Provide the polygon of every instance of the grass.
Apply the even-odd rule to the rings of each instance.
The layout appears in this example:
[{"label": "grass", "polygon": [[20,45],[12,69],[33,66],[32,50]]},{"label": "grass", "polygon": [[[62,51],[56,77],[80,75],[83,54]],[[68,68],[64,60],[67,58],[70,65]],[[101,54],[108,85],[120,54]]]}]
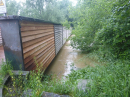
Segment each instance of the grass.
[{"label": "grass", "polygon": [[[12,84],[14,88],[11,89],[16,89],[20,87],[21,87],[22,92],[20,92],[22,94],[17,93],[15,94],[19,95],[17,96],[22,95],[23,90],[24,91],[28,91],[26,90],[31,89],[32,91],[32,97],[41,97],[43,91],[56,93],[58,94],[65,95],[69,95],[72,97],[130,97],[130,62],[126,60],[120,60],[104,59],[98,56],[99,55],[95,53],[91,53],[87,55],[89,56],[87,57],[92,58],[99,61],[101,64],[97,65],[94,66],[96,67],[89,67],[89,66],[80,70],[75,71],[73,70],[71,74],[69,74],[66,81],[62,80],[61,81],[56,79],[57,78],[51,79],[51,77],[50,76],[44,75],[42,71],[39,70],[41,69],[37,69],[37,73],[36,71],[31,71],[28,79],[25,83],[20,82],[21,80],[21,78],[17,78],[10,74],[12,76],[13,84]],[[84,92],[78,89],[77,88],[77,80],[80,79],[85,79],[89,80],[87,86],[87,92]],[[9,65],[5,66],[4,64],[2,67],[2,71],[0,71],[3,75],[6,75],[10,69],[11,69]],[[106,65],[100,65],[102,64],[102,62]]]},{"label": "grass", "polygon": [[0,72],[0,87],[3,83],[4,78],[8,73],[9,75],[9,70],[10,70],[14,69],[12,68],[9,61],[5,62],[2,61],[1,65],[0,63],[0,69],[1,67]]},{"label": "grass", "polygon": [[130,66],[128,64],[118,63],[116,64],[107,64],[106,66],[102,66],[98,65],[93,68],[94,67],[88,67],[81,70],[75,71],[73,71],[68,77],[71,82],[77,81],[75,80],[79,79],[84,79],[93,80],[91,81],[87,84],[88,90],[87,97],[108,97],[106,96],[111,97],[129,97],[130,95]]}]

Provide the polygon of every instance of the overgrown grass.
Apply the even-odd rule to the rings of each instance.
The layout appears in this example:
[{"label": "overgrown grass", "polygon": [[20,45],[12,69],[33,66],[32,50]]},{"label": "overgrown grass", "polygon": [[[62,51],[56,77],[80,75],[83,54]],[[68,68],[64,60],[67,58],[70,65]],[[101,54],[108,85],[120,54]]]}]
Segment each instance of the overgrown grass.
[{"label": "overgrown grass", "polygon": [[12,68],[10,62],[9,61],[5,62],[3,60],[1,64],[0,65],[0,69],[1,67],[0,72],[0,87],[3,83],[4,78],[8,73],[9,75],[9,70],[10,70],[14,69]]},{"label": "overgrown grass", "polygon": [[[58,80],[55,78],[53,79],[49,76],[44,75],[42,71],[38,67],[37,71],[31,71],[29,77],[24,83],[19,81],[23,80],[22,79],[22,77],[13,77],[13,75],[9,74],[11,75],[14,82],[13,81],[13,86],[12,91],[14,88],[17,92],[18,89],[16,89],[21,87],[22,92],[20,93],[22,94],[16,93],[18,97],[19,96],[23,94],[23,91],[28,91],[26,90],[31,89],[32,91],[32,97],[41,97],[43,91],[56,93],[58,94],[65,95],[69,95],[72,97],[130,97],[130,62],[125,60],[116,60],[114,61],[110,59],[107,60],[100,57],[99,59],[98,53],[96,56],[96,53],[95,53],[88,54],[88,57],[93,58],[96,60],[100,60],[101,64],[103,62],[106,64],[104,65],[100,65],[102,64],[96,65],[94,66],[96,67],[89,67],[89,66],[83,69],[75,71],[71,71],[73,72],[66,78],[68,78],[66,81],[62,80],[63,81]],[[77,80],[80,79],[87,79],[88,81],[86,93],[78,89],[77,86]],[[10,66],[3,66],[2,69],[3,74],[7,74],[9,72],[5,72],[8,71],[10,68]]]},{"label": "overgrown grass", "polygon": [[93,68],[94,67],[88,67],[81,70],[75,71],[72,72],[69,76],[69,80],[73,82],[78,79],[86,79],[91,80],[87,85],[87,86],[89,89],[87,90],[88,92],[87,96],[90,97],[96,97],[94,96],[103,97],[107,97],[105,96],[112,97],[129,97],[130,95],[130,66],[128,64],[118,63],[116,64],[108,64],[105,66],[97,65],[97,66]]},{"label": "overgrown grass", "polygon": [[99,52],[94,52],[87,55],[90,58],[92,58],[99,61],[99,62],[104,64],[105,65],[98,64],[100,65],[95,65],[95,67],[89,67],[89,66],[83,69],[77,71],[73,71],[68,77],[71,82],[75,82],[78,79],[87,79],[89,81],[87,85],[88,89],[87,97],[130,97],[130,61],[128,60],[124,60],[118,59],[114,60],[112,56],[110,58],[110,56],[106,58],[107,57],[99,56],[102,54]]},{"label": "overgrown grass", "polygon": [[71,84],[69,81],[63,82],[59,80],[58,80],[55,78],[52,79],[51,76],[47,75],[44,75],[42,71],[41,71],[38,67],[37,72],[33,71],[30,72],[30,74],[27,84],[25,88],[25,90],[31,89],[33,90],[32,92],[32,96],[35,97],[41,97],[41,93],[42,95],[43,91],[56,93],[58,94],[62,94],[60,95],[65,94],[70,94],[72,85]]},{"label": "overgrown grass", "polygon": [[[107,62],[106,59],[101,58],[101,57],[98,59],[99,56],[98,55],[97,57],[95,53],[95,60],[97,59],[100,60],[100,62],[104,62],[105,64],[106,65],[98,64],[100,65],[95,65],[95,67],[89,67],[89,66],[83,69],[77,71],[73,71],[67,78],[69,79],[65,81],[60,81],[55,79],[51,80],[47,75],[47,79],[45,76],[43,82],[34,81],[38,84],[39,82],[40,84],[36,86],[39,87],[36,89],[40,89],[42,94],[42,91],[52,92],[60,94],[64,94],[69,95],[73,97],[129,97],[130,95],[130,66],[129,61],[123,60],[125,61],[120,60],[116,60],[114,61],[110,59]],[[77,80],[79,79],[87,79],[88,81],[87,88],[87,92],[84,92],[77,89]],[[90,56],[91,58],[94,56],[94,52],[93,54],[89,54],[89,58]],[[41,85],[41,89],[39,86]],[[106,60],[106,64],[105,62]]]}]

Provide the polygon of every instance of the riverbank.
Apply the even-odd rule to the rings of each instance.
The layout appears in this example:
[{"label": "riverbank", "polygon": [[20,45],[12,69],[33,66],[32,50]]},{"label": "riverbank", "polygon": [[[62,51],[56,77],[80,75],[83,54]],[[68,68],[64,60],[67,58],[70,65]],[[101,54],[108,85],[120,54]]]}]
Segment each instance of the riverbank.
[{"label": "riverbank", "polygon": [[[66,81],[56,79],[56,78],[52,80],[50,76],[43,75],[39,68],[38,73],[34,72],[30,72],[30,74],[28,80],[25,81],[27,82],[21,83],[21,78],[14,77],[12,76],[14,79],[12,84],[14,88],[15,87],[12,91],[17,90],[20,86],[23,92],[28,90],[29,89],[33,90],[31,92],[32,97],[42,97],[40,96],[43,92],[44,91],[52,93],[56,93],[60,95],[68,95],[72,97],[90,97],[94,96],[103,97],[107,96],[112,97],[121,97],[121,96],[125,97],[129,97],[130,95],[130,68],[127,62],[125,60],[124,62],[117,60],[119,61],[113,62],[113,64],[109,63],[108,63],[105,65],[95,65],[95,67],[91,67],[89,66],[85,68],[75,71],[74,69],[69,76],[68,76]],[[86,86],[87,87],[85,91],[80,90],[77,86],[80,79],[88,80]],[[21,94],[16,93],[16,96],[22,95],[24,93],[20,92]],[[6,85],[4,89],[8,89]],[[7,93],[8,95],[10,94],[8,93]]]},{"label": "riverbank", "polygon": [[[23,83],[21,83],[21,78],[19,78],[12,76],[10,77],[14,78],[12,86],[15,87],[14,90],[11,91],[18,90],[20,86],[22,91],[22,92],[14,94],[17,96],[22,95],[24,94],[22,93],[29,90],[27,89],[31,89],[32,90],[31,93],[32,97],[41,97],[41,96],[44,90],[45,91],[51,93],[55,93],[61,95],[68,95],[72,97],[96,97],[94,96],[103,97],[107,97],[105,96],[114,97],[129,97],[130,95],[130,68],[129,64],[130,62],[125,60],[114,60],[114,61],[110,58],[106,60],[106,59],[101,58],[97,52],[92,52],[94,53],[90,53],[85,56],[96,61],[100,61],[93,67],[92,66],[88,66],[82,69],[76,70],[72,69],[71,72],[66,79],[67,80],[60,80],[57,78],[53,78],[52,80],[51,76],[46,75],[38,69],[38,72],[30,72],[30,74],[27,80]],[[87,82],[85,85],[85,91],[78,88],[78,84],[79,80],[86,80]],[[8,89],[6,85],[4,89]],[[7,68],[6,71],[8,71]],[[104,65],[101,64],[106,64]]]},{"label": "riverbank", "polygon": [[76,70],[84,68],[88,66],[90,66],[94,67],[95,64],[98,64],[98,62],[94,60],[92,59],[94,58],[91,58],[87,57],[87,55],[83,53],[79,50],[73,49],[70,45],[70,41],[71,40],[67,41],[58,54],[54,59],[45,72],[46,75],[52,75],[52,77],[57,76],[58,79],[62,79],[63,78],[64,80],[65,76],[66,76],[71,73],[72,70]]}]

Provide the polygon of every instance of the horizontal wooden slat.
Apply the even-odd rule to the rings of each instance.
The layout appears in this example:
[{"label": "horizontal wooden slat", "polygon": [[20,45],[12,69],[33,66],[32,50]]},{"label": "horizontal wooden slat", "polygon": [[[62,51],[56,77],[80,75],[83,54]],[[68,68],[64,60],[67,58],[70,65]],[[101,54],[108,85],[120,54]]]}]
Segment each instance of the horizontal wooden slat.
[{"label": "horizontal wooden slat", "polygon": [[55,47],[52,47],[50,51],[47,52],[45,56],[40,57],[38,60],[39,63],[43,63],[44,60],[45,62],[45,60],[51,53],[55,51]]},{"label": "horizontal wooden slat", "polygon": [[49,23],[45,23],[33,22],[24,21],[20,22],[20,25],[24,27],[25,26],[40,26],[47,25],[45,26],[52,25],[52,26],[54,25]]},{"label": "horizontal wooden slat", "polygon": [[[49,50],[53,49],[54,45],[49,46],[48,48],[45,49],[43,49],[43,51],[42,52],[36,52],[35,55],[34,54],[28,57],[27,59],[24,60],[24,61],[26,64],[31,63],[27,61],[31,61],[31,60],[34,60],[34,57],[38,59],[38,58],[43,58],[43,57],[41,57],[42,55],[46,54],[46,52],[50,52]],[[30,59],[29,57],[31,57]],[[27,62],[28,62],[28,63]]]},{"label": "horizontal wooden slat", "polygon": [[[36,50],[31,50],[31,51],[24,54],[24,62],[25,64],[32,59],[33,56],[36,56],[44,51],[54,44],[54,42],[49,43],[51,44],[45,46],[41,48],[36,48]],[[34,51],[34,52],[33,53],[33,51]]]},{"label": "horizontal wooden slat", "polygon": [[55,56],[55,48],[54,31],[54,25],[49,23],[29,22],[31,21],[22,21],[21,23],[20,21],[21,31],[22,42],[23,50],[24,59],[25,69],[27,70],[31,70],[36,67],[35,59],[38,62],[36,63],[42,64],[41,67],[43,64],[43,68],[44,66],[48,66]]},{"label": "horizontal wooden slat", "polygon": [[[34,58],[31,60],[26,64],[25,63],[25,68],[27,68],[32,65],[37,63],[36,62],[38,62],[38,60],[39,56],[37,56],[34,60]],[[47,57],[48,52],[52,51],[51,50],[50,48],[49,51],[42,53],[43,56],[42,57],[43,59],[46,55]],[[35,59],[36,61],[35,63]]]},{"label": "horizontal wooden slat", "polygon": [[[51,56],[50,54],[51,57],[48,58],[45,63],[39,64],[41,66],[39,66],[41,70],[45,71],[49,64],[51,63],[55,56],[55,52],[53,52]],[[34,66],[32,70],[34,70],[38,67],[35,66],[35,68]]]},{"label": "horizontal wooden slat", "polygon": [[41,30],[31,31],[21,32],[21,35],[22,37],[27,36],[31,36],[37,34],[48,32],[53,32],[55,30],[53,29],[44,29],[46,30]]},{"label": "horizontal wooden slat", "polygon": [[21,27],[21,31],[31,31],[40,30],[51,29],[55,28],[51,25],[49,26],[45,26],[41,27],[39,26],[35,27],[37,26],[31,27]]},{"label": "horizontal wooden slat", "polygon": [[55,50],[54,48],[51,52],[48,52],[50,53],[46,56],[44,56],[46,57],[39,62],[40,64],[41,62],[41,64],[46,62],[47,58],[52,55],[53,52],[54,54]]},{"label": "horizontal wooden slat", "polygon": [[55,57],[55,53],[54,52],[52,56],[51,54],[51,56],[47,62],[43,65],[43,70],[45,68],[46,69],[51,62],[52,62]]},{"label": "horizontal wooden slat", "polygon": [[[52,57],[54,58],[55,56],[55,52],[53,52],[52,54],[51,52],[51,56],[50,54],[47,59],[49,59],[45,61],[44,60],[43,66],[44,66],[48,65],[45,63],[51,63],[52,60],[53,60]],[[50,58],[51,60],[49,60]]]},{"label": "horizontal wooden slat", "polygon": [[26,37],[22,37],[22,42],[24,42],[32,40],[38,38],[49,35],[55,32],[47,32],[49,33],[45,33],[36,35]]},{"label": "horizontal wooden slat", "polygon": [[39,42],[50,38],[54,37],[54,34],[49,34],[51,35],[44,36],[40,38],[35,39],[32,41],[25,42],[22,44],[23,48],[27,47],[31,45]]},{"label": "horizontal wooden slat", "polygon": [[25,59],[33,54],[35,54],[36,51],[39,55],[38,51],[39,53],[39,50],[43,49],[44,51],[44,48],[48,47],[51,43],[52,46],[54,43],[53,39],[52,41],[49,41],[48,44],[43,44],[39,46],[38,47],[31,50],[24,54],[24,59]]},{"label": "horizontal wooden slat", "polygon": [[[48,57],[48,53],[49,54],[53,51],[55,50],[54,47],[55,46],[51,47],[50,48],[45,51],[47,52],[44,52],[38,56],[35,57],[37,63],[39,63],[39,61],[46,58],[47,55]],[[32,65],[33,67],[36,63],[35,64],[35,60],[32,60],[26,64],[25,67],[26,68],[32,68],[30,66]]]},{"label": "horizontal wooden slat", "polygon": [[[35,57],[35,60],[34,58],[31,60],[26,64],[25,63],[25,68],[29,68],[31,65],[36,64],[35,61],[36,58],[36,62],[39,62],[40,59],[38,58],[41,58],[39,54],[38,56]],[[47,57],[48,52],[51,52],[53,48],[48,48],[50,49],[46,49],[46,51],[41,53],[43,59],[46,55]]]},{"label": "horizontal wooden slat", "polygon": [[46,40],[41,41],[35,44],[30,46],[23,49],[23,53],[25,53],[35,48],[40,45],[44,44],[48,44],[47,40],[48,41],[49,41],[55,38],[53,37],[51,38],[50,38]]},{"label": "horizontal wooden slat", "polygon": [[[46,55],[46,57],[43,62],[44,63],[38,63],[38,65],[41,69],[45,66],[43,65],[46,65],[47,61],[49,61],[49,60],[52,56],[53,54],[54,56],[52,57],[55,57],[55,53],[53,50],[50,54],[49,53],[47,57]],[[36,65],[32,65],[34,66],[32,70],[36,69]]]}]

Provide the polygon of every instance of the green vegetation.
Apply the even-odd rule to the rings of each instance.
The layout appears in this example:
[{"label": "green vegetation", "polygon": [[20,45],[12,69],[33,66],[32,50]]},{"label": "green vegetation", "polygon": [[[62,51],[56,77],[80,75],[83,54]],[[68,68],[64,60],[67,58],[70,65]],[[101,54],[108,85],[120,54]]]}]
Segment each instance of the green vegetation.
[{"label": "green vegetation", "polygon": [[[70,6],[68,14],[68,7],[69,5],[68,0],[58,1],[55,2],[52,0],[43,1],[45,0],[38,1],[40,0],[35,0],[36,3],[30,2],[27,0],[25,6],[19,10],[14,10],[15,14],[48,20],[49,21],[60,22],[60,23],[64,21],[64,25],[68,28],[73,25],[73,29],[72,33],[73,35],[71,38],[71,44],[73,48],[79,49],[84,52],[86,52],[88,57],[99,61],[99,64],[94,67],[87,67],[83,69],[75,71],[69,74],[66,81],[61,81],[54,79],[53,80],[48,76],[44,75],[38,68],[37,73],[34,71],[30,72],[29,78],[25,84],[19,84],[22,85],[22,91],[25,90],[32,89],[32,93],[33,97],[41,97],[42,91],[52,92],[60,94],[65,94],[69,95],[73,97],[130,97],[130,60],[129,62],[130,56],[130,0],[80,0],[76,6]],[[77,79],[86,79],[89,81],[87,85],[87,92],[84,92],[77,89]],[[8,66],[1,69],[3,70],[1,74],[3,75],[7,74]],[[10,9],[12,2],[9,3],[10,0],[8,0],[7,6],[8,10]],[[16,84],[16,80],[12,80],[15,82],[13,86],[17,86],[19,83]],[[45,9],[43,6],[45,3]],[[67,19],[65,22],[65,17]],[[14,7],[16,8],[20,6]]]},{"label": "green vegetation", "polygon": [[127,64],[130,64],[130,62],[122,62],[119,60],[117,60],[117,61],[109,63],[108,62],[105,66],[100,64],[99,65],[95,65],[95,67],[88,67],[81,70],[75,71],[72,72],[68,77],[71,82],[75,82],[78,79],[86,79],[90,82],[87,85],[88,89],[87,92],[88,90],[87,96],[84,97],[108,97],[106,96],[113,97],[129,97],[130,95],[130,66]]},{"label": "green vegetation", "polygon": [[84,1],[79,1],[79,2],[75,8],[74,7],[70,8],[70,18],[74,19],[73,23],[72,21],[64,24],[67,25],[73,24],[74,28],[72,32],[73,36],[71,39],[71,44],[74,48],[79,49],[84,52],[87,52],[87,56],[96,60],[103,63],[104,65],[98,64],[100,65],[95,65],[95,67],[88,67],[81,70],[75,71],[70,74],[68,78],[72,82],[73,82],[77,79],[85,79],[92,80],[87,84],[88,90],[87,97],[96,97],[94,96],[103,97],[129,97],[130,95],[130,60],[129,62],[130,56],[130,24],[129,26],[130,20],[130,16],[129,18],[130,10],[129,12],[130,6],[130,0],[82,0]]},{"label": "green vegetation", "polygon": [[9,61],[6,62],[6,63],[2,61],[1,65],[2,64],[1,66],[0,64],[0,88],[3,83],[4,77],[10,72],[8,71],[13,69],[12,68]]},{"label": "green vegetation", "polygon": [[18,15],[28,17],[40,19],[47,21],[53,21],[51,22],[61,23],[65,21],[66,19],[69,20],[69,16],[67,15],[69,15],[68,10],[69,4],[71,7],[72,3],[68,0],[26,0],[26,2],[19,1],[19,2],[16,0],[6,0],[7,4],[6,3],[7,7],[7,15]]},{"label": "green vegetation", "polygon": [[42,72],[39,68],[41,67],[38,67],[36,71],[30,71],[30,72],[29,76],[25,76],[25,77],[22,76],[22,72],[19,72],[19,76],[14,75],[11,71],[13,69],[10,66],[10,64],[5,64],[3,61],[2,66],[2,67],[0,71],[2,76],[3,73],[3,77],[1,77],[0,80],[3,81],[4,76],[5,78],[5,75],[9,74],[11,77],[11,79],[8,83],[8,84],[4,86],[4,96],[6,97],[15,96],[19,97],[23,95],[25,96],[26,93],[27,97],[30,97],[29,92],[27,92],[30,88],[31,92],[31,97],[41,97],[41,96],[44,90],[45,91],[52,92],[60,94],[69,94],[71,91],[71,86],[70,82],[66,81],[68,82],[62,82],[56,79],[51,80],[51,76],[49,76],[43,75],[43,70]]},{"label": "green vegetation", "polygon": [[[73,24],[74,28],[73,32],[71,33],[74,35],[71,40],[72,40],[72,43],[71,43],[73,47],[81,50],[86,52],[91,51],[97,50],[102,51],[104,57],[107,56],[113,56],[113,58],[118,59],[118,58],[125,59],[129,59],[130,57],[130,49],[129,51],[130,43],[130,16],[129,18],[130,10],[129,12],[130,5],[129,0],[86,0],[82,0],[84,1],[79,1],[79,2],[76,7],[72,7],[69,12],[70,14],[70,18],[73,18],[73,22],[68,22],[68,25]],[[67,22],[64,24],[67,25]]]},{"label": "green vegetation", "polygon": [[[94,96],[101,97],[108,97],[106,96],[113,97],[117,97],[115,96],[122,97],[129,97],[130,95],[130,66],[126,64],[130,64],[130,62],[117,60],[117,61],[114,62],[110,61],[108,62],[104,65],[99,64],[94,67],[87,67],[83,69],[75,71],[74,71],[68,76],[66,81],[62,80],[61,81],[56,79],[57,78],[51,79],[51,76],[43,75],[43,72],[38,69],[37,68],[37,72],[35,71],[31,71],[29,77],[25,77],[26,80],[24,80],[24,78],[20,76],[20,72],[19,72],[19,76],[15,76],[10,72],[10,67],[8,68],[2,68],[3,74],[7,74],[7,70],[11,77],[11,87],[7,85],[6,87],[5,85],[5,91],[8,92],[4,94],[7,96],[13,96],[11,95],[20,96],[24,94],[22,93],[29,90],[27,89],[31,89],[32,91],[32,97],[41,97],[43,91],[56,93],[58,94],[65,95],[69,95],[73,97],[96,97]],[[87,92],[82,91],[77,88],[77,80],[79,79],[86,79],[88,80],[87,87]],[[91,53],[87,56],[92,57],[93,57],[93,54]],[[101,62],[103,61],[99,59]]]}]

